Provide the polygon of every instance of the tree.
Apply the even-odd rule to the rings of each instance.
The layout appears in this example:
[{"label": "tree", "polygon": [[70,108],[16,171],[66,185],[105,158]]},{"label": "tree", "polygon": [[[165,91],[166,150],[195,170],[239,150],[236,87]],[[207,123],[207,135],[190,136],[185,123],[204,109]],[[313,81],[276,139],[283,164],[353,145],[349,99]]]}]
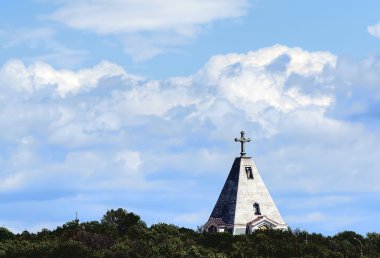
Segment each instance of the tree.
[{"label": "tree", "polygon": [[107,211],[105,215],[103,215],[103,217],[101,221],[101,223],[109,227],[114,228],[117,230],[119,236],[123,236],[127,234],[128,229],[134,225],[140,224],[144,224],[145,226],[145,223],[140,220],[140,216],[137,215],[133,213],[129,213],[125,210],[121,208],[115,210],[112,209]]},{"label": "tree", "polygon": [[380,254],[380,234],[376,233],[367,233],[367,242],[365,247],[366,253],[366,254],[371,256],[372,257],[376,257],[376,255]]},{"label": "tree", "polygon": [[71,240],[68,241],[60,243],[54,251],[51,257],[62,258],[76,258],[93,257],[93,251],[82,243],[77,241]]},{"label": "tree", "polygon": [[1,227],[0,228],[0,241],[12,239],[14,238],[14,234],[9,230],[7,228]]},{"label": "tree", "polygon": [[380,249],[380,233],[367,233],[366,238],[352,231],[345,231],[329,237],[314,233],[298,230],[291,231],[269,230],[259,230],[247,235],[233,235],[227,232],[214,234],[204,232],[200,234],[193,230],[163,223],[155,224],[148,228],[139,216],[121,209],[107,211],[101,221],[92,221],[80,223],[76,220],[68,222],[54,230],[43,229],[36,234],[25,231],[20,234],[14,234],[6,228],[0,228],[0,258],[26,258],[43,257],[47,258],[84,257],[120,258],[127,257],[213,257],[217,258],[234,257],[266,257],[270,258],[275,257],[289,258],[294,257],[316,257],[347,258],[360,257],[360,246],[358,240],[363,243],[363,252],[366,257],[379,257]]}]

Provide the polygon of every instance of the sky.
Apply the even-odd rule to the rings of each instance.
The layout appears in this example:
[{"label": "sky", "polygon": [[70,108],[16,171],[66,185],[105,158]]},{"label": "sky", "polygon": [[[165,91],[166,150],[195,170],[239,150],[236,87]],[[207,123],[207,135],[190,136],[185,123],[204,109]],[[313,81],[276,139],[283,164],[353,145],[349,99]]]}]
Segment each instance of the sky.
[{"label": "sky", "polygon": [[361,234],[380,231],[380,73],[380,1],[328,0],[138,0],[22,0],[0,2],[0,225],[19,233],[25,229],[35,232],[45,228],[52,229],[74,219],[77,211],[80,221],[99,220],[106,211],[120,207],[140,215],[147,224],[163,222],[194,229],[207,221],[235,158],[239,156],[240,145],[233,140],[243,129],[252,140],[246,147],[247,155],[252,157],[281,214],[290,227],[330,235],[346,230],[353,230]]}]

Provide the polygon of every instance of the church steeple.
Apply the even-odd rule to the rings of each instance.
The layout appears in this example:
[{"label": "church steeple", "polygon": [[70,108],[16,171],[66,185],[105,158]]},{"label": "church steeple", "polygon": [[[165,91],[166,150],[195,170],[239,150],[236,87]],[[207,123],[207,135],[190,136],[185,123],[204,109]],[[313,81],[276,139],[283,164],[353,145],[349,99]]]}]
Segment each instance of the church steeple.
[{"label": "church steeple", "polygon": [[233,234],[243,234],[258,229],[264,228],[287,229],[287,226],[280,214],[267,189],[251,157],[246,157],[245,148],[245,143],[250,141],[250,138],[244,138],[244,131],[241,131],[241,139],[235,138],[235,141],[241,143],[241,156],[236,158],[221,192],[208,221],[204,226],[204,229],[209,232],[218,232],[227,231]]}]

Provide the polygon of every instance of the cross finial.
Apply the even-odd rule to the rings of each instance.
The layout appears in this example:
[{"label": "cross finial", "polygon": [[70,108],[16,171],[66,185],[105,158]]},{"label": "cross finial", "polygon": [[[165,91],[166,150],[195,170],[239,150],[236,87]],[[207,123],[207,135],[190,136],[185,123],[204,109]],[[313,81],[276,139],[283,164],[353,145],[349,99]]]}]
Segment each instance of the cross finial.
[{"label": "cross finial", "polygon": [[246,155],[245,148],[245,142],[250,142],[251,140],[250,138],[246,138],[244,137],[245,133],[244,131],[241,131],[241,137],[240,139],[236,138],[235,137],[235,142],[240,142],[241,144],[241,157],[244,157]]}]

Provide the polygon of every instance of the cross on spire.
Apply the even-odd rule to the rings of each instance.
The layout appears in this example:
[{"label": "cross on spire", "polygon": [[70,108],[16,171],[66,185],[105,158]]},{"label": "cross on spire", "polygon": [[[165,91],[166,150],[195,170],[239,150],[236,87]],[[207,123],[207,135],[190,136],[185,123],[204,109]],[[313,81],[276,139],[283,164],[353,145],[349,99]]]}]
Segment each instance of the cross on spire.
[{"label": "cross on spire", "polygon": [[241,131],[241,137],[240,139],[236,138],[235,137],[235,142],[240,142],[241,144],[241,157],[244,157],[246,155],[245,148],[245,142],[250,142],[251,140],[250,138],[246,138],[244,137],[245,133],[244,131]]}]

